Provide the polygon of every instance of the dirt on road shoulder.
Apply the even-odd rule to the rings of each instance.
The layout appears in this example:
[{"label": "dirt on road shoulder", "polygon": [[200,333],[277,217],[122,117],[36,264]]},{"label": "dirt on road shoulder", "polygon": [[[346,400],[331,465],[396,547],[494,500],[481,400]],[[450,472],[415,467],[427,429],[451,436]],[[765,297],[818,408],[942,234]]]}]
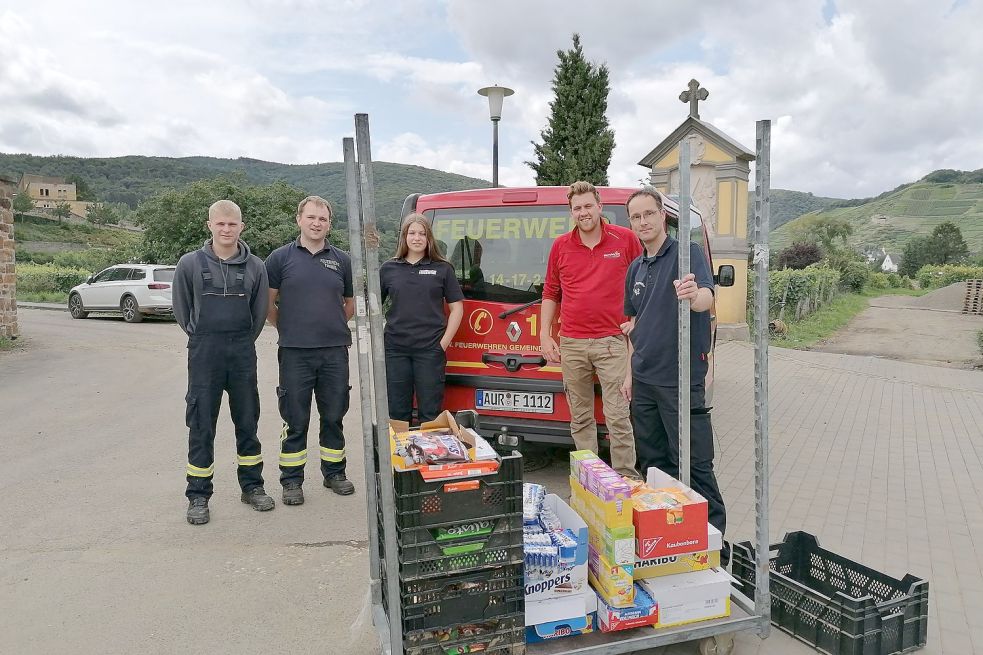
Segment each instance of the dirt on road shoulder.
[{"label": "dirt on road shoulder", "polygon": [[884,296],[871,299],[870,306],[829,339],[812,349],[823,352],[875,356],[916,363],[966,369],[983,368],[983,362],[977,342],[977,333],[983,329],[983,317],[918,306],[914,303],[920,299],[906,296]]}]

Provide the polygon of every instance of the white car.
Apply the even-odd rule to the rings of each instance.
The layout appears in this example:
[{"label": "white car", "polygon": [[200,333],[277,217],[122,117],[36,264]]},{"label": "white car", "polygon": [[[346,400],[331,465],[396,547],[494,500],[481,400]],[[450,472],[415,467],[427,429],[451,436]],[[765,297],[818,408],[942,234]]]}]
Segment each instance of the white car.
[{"label": "white car", "polygon": [[90,312],[121,312],[124,320],[131,323],[140,322],[146,314],[173,315],[171,287],[175,272],[175,266],[140,264],[120,264],[108,268],[88,278],[86,282],[72,288],[69,294],[68,305],[72,317],[76,319],[86,318]]}]

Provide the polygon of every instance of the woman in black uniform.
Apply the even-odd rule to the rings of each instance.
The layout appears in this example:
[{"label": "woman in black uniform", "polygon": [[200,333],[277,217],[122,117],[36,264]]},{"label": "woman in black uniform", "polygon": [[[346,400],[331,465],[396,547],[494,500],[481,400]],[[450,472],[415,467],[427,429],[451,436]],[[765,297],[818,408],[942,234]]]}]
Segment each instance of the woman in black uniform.
[{"label": "woman in black uniform", "polygon": [[[380,269],[380,277],[382,300],[391,299],[391,305],[386,314],[385,341],[388,401],[390,418],[411,422],[414,392],[416,397],[419,423],[432,420],[441,412],[443,402],[446,359],[445,352],[460,324],[463,313],[463,294],[453,268],[437,249],[428,218],[415,212],[404,218],[395,257],[383,263]],[[445,314],[445,301],[450,310]]]}]

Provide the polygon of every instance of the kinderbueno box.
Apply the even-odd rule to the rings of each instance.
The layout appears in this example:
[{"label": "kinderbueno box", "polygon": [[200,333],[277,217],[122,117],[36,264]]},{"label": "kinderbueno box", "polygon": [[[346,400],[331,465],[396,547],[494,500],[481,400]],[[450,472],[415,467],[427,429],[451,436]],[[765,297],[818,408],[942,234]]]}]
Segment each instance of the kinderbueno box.
[{"label": "kinderbueno box", "polygon": [[643,559],[708,550],[708,518],[707,501],[696,492],[657,468],[651,466],[648,470],[647,486],[654,490],[663,489],[679,490],[684,501],[672,508],[646,507],[639,492],[633,500],[633,522],[635,530],[637,556]]},{"label": "kinderbueno box", "polygon": [[722,546],[722,535],[714,526],[708,525],[708,550],[699,552],[663,556],[646,559],[636,558],[633,574],[635,580],[685,573],[719,567],[720,563],[720,550]]}]

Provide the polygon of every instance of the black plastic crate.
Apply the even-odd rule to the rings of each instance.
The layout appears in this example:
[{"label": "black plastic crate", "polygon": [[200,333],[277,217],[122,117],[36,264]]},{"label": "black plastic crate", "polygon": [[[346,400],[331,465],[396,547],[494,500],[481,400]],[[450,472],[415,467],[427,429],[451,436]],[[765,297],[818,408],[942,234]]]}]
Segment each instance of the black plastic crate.
[{"label": "black plastic crate", "polygon": [[[909,574],[898,580],[821,548],[813,535],[803,532],[786,533],[784,541],[770,547],[770,585],[773,623],[786,632],[830,655],[891,655],[912,651],[924,646],[927,638],[928,603],[928,582]],[[741,582],[742,591],[753,599],[755,584],[755,550],[749,541],[734,545],[731,571]]]},{"label": "black plastic crate", "polygon": [[[405,581],[491,567],[522,563],[524,557],[522,519],[520,514],[504,516],[402,530],[398,530],[397,540],[400,577]],[[381,516],[377,527],[382,535]],[[384,557],[384,550],[379,553]]]},{"label": "black plastic crate", "polygon": [[394,497],[397,527],[404,529],[490,517],[521,512],[522,498],[522,456],[518,453],[503,457],[498,471],[492,474],[430,482],[425,481],[417,471],[394,472]]},{"label": "black plastic crate", "polygon": [[[400,581],[402,628],[404,634],[419,630],[448,629],[461,624],[476,623],[524,612],[524,581],[522,563],[469,573],[412,581]],[[386,571],[383,564],[381,585],[383,606],[388,615],[388,592]]]},{"label": "black plastic crate", "polygon": [[525,637],[524,614],[518,613],[494,620],[456,625],[450,628],[412,632],[404,636],[404,655],[462,655],[472,653],[480,653],[490,655],[525,655]]}]

